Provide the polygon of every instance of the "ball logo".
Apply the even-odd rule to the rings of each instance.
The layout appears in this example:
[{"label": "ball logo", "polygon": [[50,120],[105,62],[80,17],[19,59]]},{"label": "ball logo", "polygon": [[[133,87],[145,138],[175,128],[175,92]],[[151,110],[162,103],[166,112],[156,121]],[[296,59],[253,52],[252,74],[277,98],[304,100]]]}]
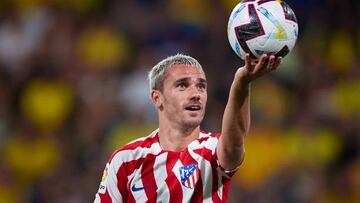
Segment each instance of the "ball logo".
[{"label": "ball logo", "polygon": [[278,19],[277,19],[266,9],[262,7],[261,7],[256,10],[260,11],[269,21],[271,21],[274,26],[276,30],[272,35],[274,39],[286,39],[288,38],[285,30],[281,24]]}]

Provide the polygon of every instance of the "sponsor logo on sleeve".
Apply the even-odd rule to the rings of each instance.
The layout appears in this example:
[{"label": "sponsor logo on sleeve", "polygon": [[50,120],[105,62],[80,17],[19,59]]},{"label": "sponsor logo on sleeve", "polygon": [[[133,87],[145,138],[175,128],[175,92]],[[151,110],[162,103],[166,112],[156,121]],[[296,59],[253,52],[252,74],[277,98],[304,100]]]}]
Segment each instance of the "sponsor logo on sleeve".
[{"label": "sponsor logo on sleeve", "polygon": [[107,180],[109,172],[109,163],[107,163],[103,173],[102,179],[99,187],[98,193],[103,194],[106,192],[106,188]]}]

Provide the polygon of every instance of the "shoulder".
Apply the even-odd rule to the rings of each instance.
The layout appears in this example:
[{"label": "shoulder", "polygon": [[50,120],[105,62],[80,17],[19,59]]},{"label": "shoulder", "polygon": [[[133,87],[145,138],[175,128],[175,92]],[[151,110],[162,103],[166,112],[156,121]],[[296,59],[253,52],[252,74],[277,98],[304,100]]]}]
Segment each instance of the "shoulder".
[{"label": "shoulder", "polygon": [[136,160],[140,156],[141,157],[145,154],[150,153],[155,151],[159,151],[159,148],[157,147],[158,143],[157,132],[158,134],[158,129],[151,133],[147,136],[139,138],[125,145],[119,149],[113,152],[110,157],[108,162],[110,163],[114,161],[115,160],[123,162],[127,162],[132,160]]}]

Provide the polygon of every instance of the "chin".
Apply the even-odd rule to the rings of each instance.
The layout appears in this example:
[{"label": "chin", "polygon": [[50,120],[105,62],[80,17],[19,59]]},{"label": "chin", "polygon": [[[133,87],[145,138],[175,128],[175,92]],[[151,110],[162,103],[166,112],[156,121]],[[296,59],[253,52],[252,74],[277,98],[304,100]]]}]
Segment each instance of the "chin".
[{"label": "chin", "polygon": [[203,119],[201,118],[193,118],[189,119],[185,121],[184,120],[184,125],[190,128],[195,128],[199,126],[200,126],[201,123]]},{"label": "chin", "polygon": [[183,127],[185,128],[183,129],[191,129],[192,130],[198,128],[200,125],[200,123],[185,123]]}]

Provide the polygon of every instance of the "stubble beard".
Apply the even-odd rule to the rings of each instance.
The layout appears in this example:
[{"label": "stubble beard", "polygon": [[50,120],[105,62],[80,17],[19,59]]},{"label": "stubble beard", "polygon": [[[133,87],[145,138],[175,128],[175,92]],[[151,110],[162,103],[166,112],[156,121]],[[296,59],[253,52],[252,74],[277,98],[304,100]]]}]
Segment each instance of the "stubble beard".
[{"label": "stubble beard", "polygon": [[199,127],[203,120],[204,116],[204,112],[202,112],[202,114],[198,119],[184,120],[181,122],[181,127],[184,129],[182,130],[189,131],[193,131],[195,129]]}]

